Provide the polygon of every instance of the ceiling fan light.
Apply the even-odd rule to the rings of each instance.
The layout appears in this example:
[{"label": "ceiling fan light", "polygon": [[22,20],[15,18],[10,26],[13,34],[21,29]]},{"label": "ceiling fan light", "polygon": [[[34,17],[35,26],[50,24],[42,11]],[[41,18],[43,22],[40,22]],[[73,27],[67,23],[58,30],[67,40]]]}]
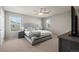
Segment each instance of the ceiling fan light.
[{"label": "ceiling fan light", "polygon": [[39,13],[39,15],[43,15],[43,13]]}]

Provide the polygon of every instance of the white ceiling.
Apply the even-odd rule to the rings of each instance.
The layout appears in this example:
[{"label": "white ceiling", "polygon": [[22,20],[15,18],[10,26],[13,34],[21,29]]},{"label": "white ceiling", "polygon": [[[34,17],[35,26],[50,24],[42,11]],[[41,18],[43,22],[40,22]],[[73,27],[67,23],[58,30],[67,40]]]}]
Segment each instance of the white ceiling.
[{"label": "white ceiling", "polygon": [[[70,6],[6,6],[3,8],[7,11],[18,13],[22,14],[27,15],[38,17],[46,17],[58,14],[70,11]],[[51,13],[47,15],[43,15],[41,16],[35,13],[34,10],[38,10],[39,12],[40,8],[45,8],[52,11],[51,12]],[[79,8],[79,7],[77,7],[75,8]]]}]

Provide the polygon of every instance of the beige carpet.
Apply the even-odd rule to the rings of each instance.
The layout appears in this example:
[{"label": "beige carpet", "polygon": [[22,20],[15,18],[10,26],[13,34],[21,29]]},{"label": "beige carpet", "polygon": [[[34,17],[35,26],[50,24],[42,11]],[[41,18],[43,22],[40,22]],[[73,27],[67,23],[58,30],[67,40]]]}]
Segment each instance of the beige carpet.
[{"label": "beige carpet", "polygon": [[17,39],[13,39],[7,40],[4,42],[2,47],[0,47],[0,52],[57,52],[58,50],[58,38],[55,36],[53,36],[53,39],[48,40],[38,44],[34,46],[33,46],[26,40],[25,39],[25,38],[21,39],[15,38]]}]

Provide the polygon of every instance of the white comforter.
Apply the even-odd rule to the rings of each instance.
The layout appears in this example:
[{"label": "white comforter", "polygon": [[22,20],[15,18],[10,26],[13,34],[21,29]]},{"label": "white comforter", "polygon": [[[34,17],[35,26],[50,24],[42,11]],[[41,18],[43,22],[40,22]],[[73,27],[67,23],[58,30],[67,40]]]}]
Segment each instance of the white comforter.
[{"label": "white comforter", "polygon": [[52,35],[52,32],[47,30],[37,30],[27,31],[26,29],[25,33],[28,37],[31,31],[32,32],[40,32],[42,36],[43,35]]}]

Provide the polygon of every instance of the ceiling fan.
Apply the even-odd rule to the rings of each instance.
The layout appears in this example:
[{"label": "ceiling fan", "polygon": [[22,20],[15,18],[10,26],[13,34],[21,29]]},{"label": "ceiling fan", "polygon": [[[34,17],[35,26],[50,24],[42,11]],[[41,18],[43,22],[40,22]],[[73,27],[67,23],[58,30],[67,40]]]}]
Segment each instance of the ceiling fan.
[{"label": "ceiling fan", "polygon": [[51,11],[45,8],[40,8],[40,10],[35,10],[33,11],[37,14],[35,15],[46,15],[50,14]]}]

